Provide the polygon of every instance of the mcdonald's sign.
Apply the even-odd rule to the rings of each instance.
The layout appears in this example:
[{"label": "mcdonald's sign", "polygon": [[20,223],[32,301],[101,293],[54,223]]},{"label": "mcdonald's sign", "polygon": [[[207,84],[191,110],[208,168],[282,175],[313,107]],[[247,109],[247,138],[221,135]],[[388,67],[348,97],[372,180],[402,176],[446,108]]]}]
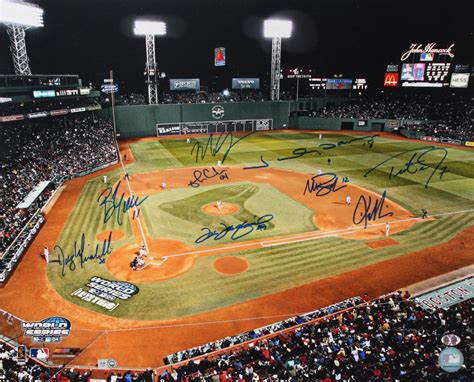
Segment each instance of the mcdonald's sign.
[{"label": "mcdonald's sign", "polygon": [[384,82],[384,86],[387,87],[394,87],[398,86],[399,77],[399,73],[385,73]]}]

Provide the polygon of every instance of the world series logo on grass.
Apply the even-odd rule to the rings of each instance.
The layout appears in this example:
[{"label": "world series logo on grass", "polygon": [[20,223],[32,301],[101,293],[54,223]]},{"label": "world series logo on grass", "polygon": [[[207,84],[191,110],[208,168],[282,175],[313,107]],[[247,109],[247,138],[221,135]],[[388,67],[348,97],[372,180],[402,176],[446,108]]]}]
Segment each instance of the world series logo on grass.
[{"label": "world series logo on grass", "polygon": [[71,329],[71,322],[67,319],[63,317],[50,317],[38,322],[32,322],[24,321],[20,323],[25,337],[31,337],[33,342],[60,342],[62,338],[70,335]]}]

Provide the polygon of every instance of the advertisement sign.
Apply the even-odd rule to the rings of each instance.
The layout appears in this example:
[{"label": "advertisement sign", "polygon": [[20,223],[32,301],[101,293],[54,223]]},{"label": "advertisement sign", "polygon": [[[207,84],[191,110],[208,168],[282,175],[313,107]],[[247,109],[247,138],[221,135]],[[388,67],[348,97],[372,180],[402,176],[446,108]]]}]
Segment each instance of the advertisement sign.
[{"label": "advertisement sign", "polygon": [[470,75],[469,73],[452,73],[450,83],[450,87],[453,88],[467,88],[469,83]]},{"label": "advertisement sign", "polygon": [[180,133],[180,125],[179,123],[177,124],[157,124],[157,134],[158,136],[163,135],[179,135]]},{"label": "advertisement sign", "polygon": [[82,108],[74,108],[70,109],[70,112],[73,113],[85,112],[86,110],[86,108],[84,107],[80,107]]},{"label": "advertisement sign", "polygon": [[2,103],[11,102],[12,100],[12,98],[4,97],[0,97],[0,104]]},{"label": "advertisement sign", "polygon": [[460,64],[456,64],[454,67],[454,72],[457,73],[469,73],[471,71],[471,67],[470,65]]},{"label": "advertisement sign", "polygon": [[62,338],[70,335],[71,329],[71,324],[69,320],[63,317],[50,317],[38,322],[21,321],[21,325],[24,337],[32,337],[32,342],[55,343],[60,342]]},{"label": "advertisement sign", "polygon": [[388,120],[387,125],[388,127],[396,129],[397,128],[401,125],[400,124],[399,120]]},{"label": "advertisement sign", "polygon": [[77,297],[84,301],[92,303],[109,311],[112,311],[119,306],[118,300],[124,301],[129,299],[139,292],[139,288],[133,284],[121,281],[109,281],[109,280],[94,276],[90,280],[86,285],[88,289],[87,291],[80,288],[73,292],[71,296]]},{"label": "advertisement sign", "polygon": [[388,66],[387,64],[386,72],[390,73],[397,72],[398,74],[399,66],[399,65],[389,64]]},{"label": "advertisement sign", "polygon": [[46,98],[55,97],[56,95],[56,94],[55,90],[34,90],[33,93],[33,97],[36,98]]},{"label": "advertisement sign", "polygon": [[225,48],[223,47],[219,47],[214,49],[214,62],[215,66],[225,66],[226,60]]},{"label": "advertisement sign", "polygon": [[352,89],[352,79],[331,78],[327,80],[326,89],[330,90],[333,89],[337,89],[341,90],[348,89]]},{"label": "advertisement sign", "polygon": [[363,127],[367,126],[368,122],[367,120],[358,120],[358,125],[359,127]]},{"label": "advertisement sign", "polygon": [[466,140],[465,145],[470,147],[474,147],[474,142],[471,141],[467,141]]},{"label": "advertisement sign", "polygon": [[[420,54],[420,61],[432,61],[435,54],[442,56],[447,56],[453,59],[454,55],[452,51],[455,44],[451,44],[448,48],[437,48],[435,43],[429,43],[425,45],[417,43],[412,43],[407,51],[401,55],[401,61],[406,61],[413,54]],[[421,60],[423,56],[426,60]],[[428,59],[431,58],[431,60]]]},{"label": "advertisement sign", "polygon": [[90,95],[91,89],[89,88],[81,88],[79,89],[80,95]]},{"label": "advertisement sign", "polygon": [[399,74],[397,73],[385,73],[384,80],[384,86],[387,87],[394,87],[398,86],[399,76]]},{"label": "advertisement sign", "polygon": [[69,110],[67,109],[62,109],[60,110],[54,110],[50,111],[50,115],[53,116],[64,115],[69,113]]},{"label": "advertisement sign", "polygon": [[37,112],[35,113],[29,113],[27,114],[27,118],[30,119],[46,117],[48,116],[48,113],[46,112]]},{"label": "advertisement sign", "polygon": [[17,121],[24,120],[24,118],[25,118],[23,114],[18,114],[20,115],[1,116],[0,117],[0,122],[6,122]]},{"label": "advertisement sign", "polygon": [[232,78],[232,89],[240,90],[245,89],[259,89],[260,87],[260,79],[258,78]]},{"label": "advertisement sign", "polygon": [[468,278],[442,288],[428,292],[416,297],[414,300],[420,307],[427,311],[432,312],[438,309],[446,309],[453,305],[457,304],[461,301],[466,301],[474,297],[474,277]]},{"label": "advertisement sign", "polygon": [[423,81],[424,79],[424,75],[426,63],[417,63],[415,64],[403,64],[402,68],[401,79],[403,81]]},{"label": "advertisement sign", "polygon": [[118,84],[114,84],[101,84],[101,92],[105,94],[117,93],[118,91]]},{"label": "advertisement sign", "polygon": [[170,79],[170,90],[194,90],[198,91],[200,88],[200,79],[196,78],[192,79]]}]

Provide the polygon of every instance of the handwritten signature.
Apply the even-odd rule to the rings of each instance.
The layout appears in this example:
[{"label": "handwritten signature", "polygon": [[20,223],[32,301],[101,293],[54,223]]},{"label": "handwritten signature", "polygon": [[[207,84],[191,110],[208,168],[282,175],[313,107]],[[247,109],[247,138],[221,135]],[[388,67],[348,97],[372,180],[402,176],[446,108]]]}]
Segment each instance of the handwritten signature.
[{"label": "handwritten signature", "polygon": [[268,224],[273,218],[273,214],[267,214],[260,217],[254,222],[249,222],[245,221],[235,226],[232,225],[228,226],[224,223],[220,223],[224,228],[218,232],[207,227],[202,228],[201,231],[204,231],[204,234],[199,237],[195,240],[195,243],[201,243],[212,238],[217,241],[223,239],[230,233],[231,240],[237,240],[251,233],[256,229],[258,231],[262,231],[266,230]]},{"label": "handwritten signature", "polygon": [[374,134],[376,135],[358,137],[350,140],[348,141],[340,141],[336,143],[323,143],[318,146],[324,150],[328,150],[345,145],[351,144],[355,142],[364,141],[365,141],[362,146],[365,146],[367,143],[369,148],[372,148],[373,144],[374,144],[375,138],[379,136],[378,134]]},{"label": "handwritten signature", "polygon": [[386,217],[393,216],[393,212],[389,212],[383,213],[383,210],[387,192],[384,191],[380,200],[377,198],[374,199],[374,203],[372,206],[372,196],[368,195],[368,199],[363,195],[360,196],[356,205],[355,209],[353,213],[353,223],[358,225],[364,221],[364,228],[367,228],[368,222],[373,221]]},{"label": "handwritten signature", "polygon": [[217,135],[217,140],[214,139],[214,135],[211,133],[205,145],[201,141],[196,141],[191,150],[191,156],[195,151],[195,159],[196,163],[200,160],[204,160],[209,151],[210,155],[215,157],[221,150],[226,142],[230,143],[229,144],[227,150],[225,151],[221,161],[223,164],[234,146],[244,139],[255,133],[253,132],[235,139],[232,133],[221,133],[218,137]]},{"label": "handwritten signature", "polygon": [[[97,200],[99,203],[99,207],[103,207],[104,211],[104,223],[107,223],[115,214],[117,223],[120,225],[122,224],[122,214],[126,213],[131,208],[139,207],[149,196],[146,196],[140,200],[140,197],[136,196],[131,196],[125,199],[125,193],[122,193],[120,197],[117,196],[121,181],[119,181],[114,189],[111,187],[109,187],[103,191],[99,196]],[[140,212],[138,208],[137,219]],[[135,219],[135,212],[134,217]]]},{"label": "handwritten signature", "polygon": [[227,168],[219,171],[214,167],[209,168],[206,168],[202,170],[195,170],[193,173],[194,179],[189,182],[188,185],[194,188],[198,188],[205,181],[213,178],[218,176],[220,180],[225,180],[229,179],[227,172]]},{"label": "handwritten signature", "polygon": [[112,232],[110,232],[108,238],[103,241],[102,245],[96,244],[94,253],[87,256],[84,254],[85,250],[85,234],[82,233],[79,248],[76,240],[74,243],[74,248],[72,254],[68,256],[66,256],[61,246],[56,245],[53,250],[53,258],[56,253],[57,258],[50,261],[52,263],[58,263],[61,268],[61,274],[63,278],[65,275],[66,268],[73,272],[76,270],[78,265],[83,269],[84,264],[90,261],[96,260],[100,264],[105,264],[106,256],[111,253],[111,242]]},{"label": "handwritten signature", "polygon": [[[434,176],[439,170],[439,180],[447,171],[447,166],[441,167],[445,160],[448,153],[445,148],[432,146],[425,148],[426,147],[409,150],[395,155],[385,160],[365,173],[363,177],[366,177],[373,171],[384,165],[385,165],[393,159],[398,158],[407,153],[412,153],[412,154],[409,160],[401,165],[393,165],[388,176],[390,180],[398,176],[405,174],[413,174],[430,169],[432,170],[425,182],[425,187],[426,189]],[[427,154],[436,152],[441,152],[443,155],[435,167],[433,167],[425,162],[428,160]]]},{"label": "handwritten signature", "polygon": [[[306,195],[308,193],[312,193],[316,191],[315,196],[323,196],[327,195],[332,192],[336,192],[341,189],[347,187],[347,185],[342,185],[338,187],[337,185],[338,179],[339,179],[335,173],[323,173],[312,177],[306,181],[305,189],[304,190],[303,195]],[[328,177],[330,178],[324,181],[323,177]]]}]

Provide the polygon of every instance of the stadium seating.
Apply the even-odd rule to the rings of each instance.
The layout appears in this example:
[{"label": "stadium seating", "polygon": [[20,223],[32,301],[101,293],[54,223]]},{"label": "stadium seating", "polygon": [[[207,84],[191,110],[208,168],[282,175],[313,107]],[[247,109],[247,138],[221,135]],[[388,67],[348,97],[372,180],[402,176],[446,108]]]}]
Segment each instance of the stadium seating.
[{"label": "stadium seating", "polygon": [[[42,207],[56,187],[67,177],[73,176],[79,172],[94,168],[106,163],[116,160],[117,156],[112,127],[110,122],[103,120],[95,120],[91,114],[78,114],[60,118],[46,118],[39,121],[28,121],[5,124],[0,126],[0,135],[2,163],[0,171],[0,177],[2,185],[0,189],[0,256],[9,247],[38,208]],[[29,209],[16,209],[18,203],[41,181],[51,180],[50,185]],[[0,264],[0,269],[6,266]]]}]

